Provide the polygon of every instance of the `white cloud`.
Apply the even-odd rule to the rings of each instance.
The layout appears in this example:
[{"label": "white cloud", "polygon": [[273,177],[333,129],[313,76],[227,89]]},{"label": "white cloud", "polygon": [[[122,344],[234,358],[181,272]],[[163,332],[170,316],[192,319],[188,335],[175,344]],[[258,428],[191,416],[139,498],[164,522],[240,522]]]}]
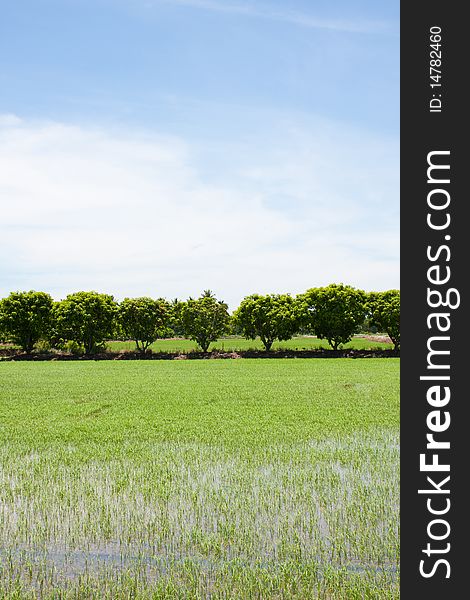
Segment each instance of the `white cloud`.
[{"label": "white cloud", "polygon": [[0,127],[16,126],[17,125],[21,124],[21,119],[15,115],[13,114],[0,114]]},{"label": "white cloud", "polygon": [[397,165],[389,160],[395,154],[386,143],[328,124],[312,133],[291,128],[269,148],[245,147],[234,152],[229,143],[215,151],[227,154],[226,168],[211,179],[198,163],[196,148],[179,138],[101,130],[62,123],[25,121],[11,116],[0,120],[0,297],[15,289],[44,289],[58,298],[78,289],[96,289],[114,294],[118,297],[144,295],[187,298],[209,287],[234,307],[244,295],[254,292],[300,292],[308,287],[340,281],[368,289],[398,288],[398,228]]}]

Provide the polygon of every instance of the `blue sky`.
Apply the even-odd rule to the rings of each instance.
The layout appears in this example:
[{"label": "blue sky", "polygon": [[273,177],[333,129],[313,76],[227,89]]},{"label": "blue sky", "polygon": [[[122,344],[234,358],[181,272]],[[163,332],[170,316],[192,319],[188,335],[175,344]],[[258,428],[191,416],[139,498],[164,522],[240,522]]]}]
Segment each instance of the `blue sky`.
[{"label": "blue sky", "polygon": [[342,281],[366,289],[387,289],[399,286],[399,178],[398,165],[399,97],[399,2],[234,0],[18,0],[2,4],[0,24],[0,195],[3,217],[0,221],[0,296],[17,289],[44,289],[57,298],[77,289],[99,289],[120,297],[136,295],[187,297],[209,287],[233,306],[248,292],[300,292],[309,287]]}]

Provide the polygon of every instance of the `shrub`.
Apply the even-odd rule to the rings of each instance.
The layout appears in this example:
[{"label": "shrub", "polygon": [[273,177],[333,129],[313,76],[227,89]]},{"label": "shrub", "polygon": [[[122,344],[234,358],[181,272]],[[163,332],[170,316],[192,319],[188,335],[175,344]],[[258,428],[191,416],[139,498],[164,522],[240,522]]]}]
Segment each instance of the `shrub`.
[{"label": "shrub", "polygon": [[125,298],[121,303],[119,307],[119,320],[122,330],[127,337],[134,340],[138,351],[144,354],[149,346],[163,333],[168,310],[167,303],[162,300],[154,300],[148,297],[140,297],[138,298]]},{"label": "shrub", "polygon": [[43,337],[47,337],[50,329],[53,300],[50,295],[44,292],[32,291],[27,292],[13,292],[7,297],[0,301],[0,328],[5,338],[17,344],[26,352],[31,352],[38,341]]},{"label": "shrub", "polygon": [[357,330],[364,321],[366,310],[365,306],[366,296],[365,292],[342,284],[332,284],[325,287],[313,288],[298,297],[304,325],[320,339],[326,339],[335,351],[341,344],[349,342]]},{"label": "shrub", "polygon": [[370,315],[370,322],[381,331],[385,332],[391,339],[395,349],[399,349],[400,345],[400,294],[399,290],[390,290],[382,292],[372,292],[367,295],[367,308]]},{"label": "shrub", "polygon": [[292,297],[286,294],[282,295],[274,294],[262,296],[254,294],[244,298],[234,314],[234,326],[246,339],[254,339],[259,336],[267,352],[275,340],[288,340],[298,331],[299,323],[295,302]]},{"label": "shrub", "polygon": [[228,305],[222,301],[217,299],[212,293],[209,295],[205,292],[200,298],[196,299],[191,298],[179,307],[180,316],[180,320],[185,336],[195,341],[201,348],[206,353],[211,342],[215,341],[228,330],[230,319],[228,312]]},{"label": "shrub", "polygon": [[101,294],[94,291],[86,292],[82,291],[68,295],[65,299],[54,305],[55,336],[63,340],[76,342],[83,347],[86,354],[92,354],[103,348],[105,340],[111,338],[115,329],[115,320],[117,309],[117,305],[111,295]]}]

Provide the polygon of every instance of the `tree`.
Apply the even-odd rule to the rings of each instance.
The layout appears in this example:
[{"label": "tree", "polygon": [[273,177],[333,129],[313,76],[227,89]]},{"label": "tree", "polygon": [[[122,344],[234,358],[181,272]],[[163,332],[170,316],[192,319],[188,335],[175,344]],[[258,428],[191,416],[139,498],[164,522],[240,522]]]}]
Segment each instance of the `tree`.
[{"label": "tree", "polygon": [[168,323],[168,327],[174,337],[184,337],[184,330],[182,322],[182,308],[185,303],[177,298],[175,298],[167,304],[169,308]]},{"label": "tree", "polygon": [[179,313],[185,336],[195,341],[201,348],[203,352],[207,352],[210,343],[215,341],[228,330],[230,319],[227,304],[222,301],[216,299],[214,295],[208,295],[206,294],[197,299],[190,298],[179,306]]},{"label": "tree", "polygon": [[113,335],[117,308],[113,296],[92,291],[86,292],[82,291],[69,295],[54,306],[54,312],[56,335],[61,339],[74,341],[83,346],[86,354],[92,354],[101,346],[106,339],[110,339]]},{"label": "tree", "polygon": [[119,307],[119,321],[124,333],[128,338],[133,339],[139,352],[145,353],[148,348],[159,336],[164,326],[168,310],[164,301],[160,300],[154,300],[148,297],[141,297],[137,298],[125,298],[121,303]]},{"label": "tree", "polygon": [[298,298],[302,309],[302,318],[304,325],[320,339],[326,339],[333,349],[337,350],[339,345],[350,341],[359,326],[363,323],[365,315],[365,292],[342,284],[332,284],[326,287],[314,288],[310,289]]},{"label": "tree", "polygon": [[31,291],[27,292],[11,292],[8,297],[0,300],[0,329],[4,337],[17,344],[26,352],[31,352],[38,341],[43,337],[47,337],[51,323],[51,315],[53,304],[53,300],[51,296],[44,292]]},{"label": "tree", "polygon": [[277,294],[265,295],[254,294],[244,298],[234,314],[235,325],[247,339],[254,339],[259,336],[267,352],[275,340],[288,340],[297,332],[299,324],[295,301],[290,295],[286,294],[281,295]]},{"label": "tree", "polygon": [[381,292],[372,292],[367,295],[367,308],[370,315],[370,323],[381,331],[386,332],[392,341],[395,351],[400,348],[400,290],[390,290]]}]

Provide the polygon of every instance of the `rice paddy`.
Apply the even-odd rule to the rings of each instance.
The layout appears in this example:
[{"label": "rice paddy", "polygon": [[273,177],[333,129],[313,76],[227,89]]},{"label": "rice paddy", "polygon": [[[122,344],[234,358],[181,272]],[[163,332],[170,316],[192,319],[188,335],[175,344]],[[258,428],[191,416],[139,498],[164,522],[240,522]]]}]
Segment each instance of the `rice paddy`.
[{"label": "rice paddy", "polygon": [[49,598],[288,599],[323,598],[328,599],[399,598],[399,359],[246,360],[176,361],[0,363],[0,598]]},{"label": "rice paddy", "polygon": [[[296,336],[289,340],[283,341],[277,341],[273,343],[272,350],[294,350],[331,349],[327,341],[311,336]],[[227,352],[253,350],[264,350],[263,344],[260,339],[251,340],[240,337],[234,337],[221,338],[209,346],[209,351],[219,350]],[[174,338],[170,339],[159,339],[149,347],[153,352],[189,352],[197,350],[197,343],[191,340],[182,338]],[[356,349],[360,350],[369,349],[391,349],[394,345],[388,341],[381,341],[359,336],[355,336],[350,342],[340,347],[344,349]],[[111,341],[107,343],[107,348],[111,351],[135,351],[135,341]]]}]

